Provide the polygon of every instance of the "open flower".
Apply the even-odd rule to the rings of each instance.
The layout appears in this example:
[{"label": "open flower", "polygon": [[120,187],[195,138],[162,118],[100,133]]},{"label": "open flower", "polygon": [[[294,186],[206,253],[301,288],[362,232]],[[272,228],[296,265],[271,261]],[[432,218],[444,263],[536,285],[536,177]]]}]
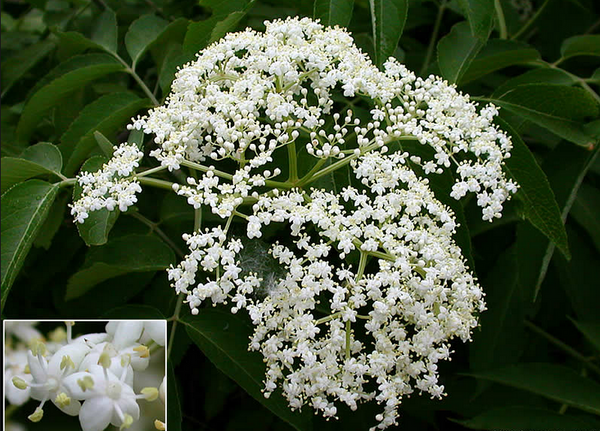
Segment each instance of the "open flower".
[{"label": "open flower", "polygon": [[158,390],[154,388],[144,388],[141,395],[136,395],[132,387],[125,382],[126,367],[119,378],[109,370],[111,361],[107,354],[102,354],[100,360],[101,365],[92,365],[88,371],[74,373],[65,380],[65,384],[76,399],[85,400],[79,414],[80,423],[83,431],[102,431],[110,424],[117,426],[121,429],[127,428],[135,421],[139,420],[140,410],[136,400],[145,399],[152,401],[158,397]]}]

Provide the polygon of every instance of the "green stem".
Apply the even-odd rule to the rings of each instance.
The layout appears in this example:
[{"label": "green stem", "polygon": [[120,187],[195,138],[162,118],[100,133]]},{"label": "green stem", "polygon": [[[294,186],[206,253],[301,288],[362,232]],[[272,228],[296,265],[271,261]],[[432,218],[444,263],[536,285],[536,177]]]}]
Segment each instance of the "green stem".
[{"label": "green stem", "polygon": [[169,338],[168,346],[167,351],[167,358],[170,358],[174,342],[176,331],[177,325],[179,321],[179,316],[182,306],[184,298],[184,295],[180,294],[178,296],[176,305],[173,316],[169,320],[173,321]]},{"label": "green stem", "polygon": [[347,320],[345,325],[345,329],[346,341],[345,339],[346,344],[345,349],[346,358],[348,361],[351,357],[351,345],[350,347],[351,341],[351,321]]},{"label": "green stem", "polygon": [[439,6],[433,29],[427,50],[425,59],[420,72],[421,77],[425,73],[430,64],[438,37],[441,24],[444,12],[446,8],[446,1],[443,1]]},{"label": "green stem", "polygon": [[[173,321],[173,326],[172,324],[169,340],[167,352],[167,357],[170,357],[174,342],[176,331],[177,325],[179,321],[179,317],[184,299],[184,295],[179,294],[177,300],[176,306],[173,314],[168,320]],[[202,209],[196,209],[194,216],[194,232],[199,232],[201,228],[202,220]]]},{"label": "green stem", "polygon": [[77,179],[75,178],[71,178],[69,179],[65,179],[57,184],[59,188],[61,188],[75,185],[77,181]]},{"label": "green stem", "polygon": [[152,178],[140,177],[142,178],[137,178],[140,183],[141,184],[154,187],[172,191],[172,187],[174,183],[168,181]]},{"label": "green stem", "polygon": [[159,226],[158,223],[156,223],[147,218],[138,212],[132,212],[127,214],[140,221],[150,228],[151,231],[156,233],[161,239],[171,247],[180,258],[183,258],[185,255],[182,251],[165,233]]},{"label": "green stem", "polygon": [[373,144],[360,151],[360,154],[353,154],[342,159],[330,165],[314,174],[310,177],[306,176],[300,181],[298,182],[297,187],[301,187],[314,181],[348,164],[353,160],[357,159],[361,155],[374,149],[378,147],[378,144]]},{"label": "green stem", "polygon": [[511,39],[515,40],[522,36],[522,35],[530,29],[533,24],[539,17],[549,2],[549,0],[545,0],[543,4],[538,8],[536,12],[511,38]]},{"label": "green stem", "polygon": [[130,74],[140,87],[142,90],[155,106],[159,106],[160,102],[156,98],[152,92],[143,81],[139,75],[135,71],[132,67],[118,55],[115,53],[111,53],[119,62],[125,66],[126,72]]},{"label": "green stem", "polygon": [[[212,171],[216,175],[222,178],[232,181],[233,179],[233,175],[214,169],[210,169],[210,168],[191,161],[185,160],[181,162],[181,165],[204,172]],[[266,186],[273,188],[286,189],[290,189],[294,186],[288,182],[281,182],[269,180],[265,180]]]},{"label": "green stem", "polygon": [[195,209],[194,212],[194,232],[199,232],[200,229],[202,224],[202,210],[201,208],[199,209]]},{"label": "green stem", "polygon": [[289,177],[288,182],[293,183],[298,180],[298,166],[296,154],[296,148],[295,141],[293,141],[287,145],[288,155],[289,173]]},{"label": "green stem", "polygon": [[583,355],[571,347],[556,338],[528,320],[524,320],[524,325],[537,334],[543,337],[550,342],[574,358],[582,362],[584,366],[591,370],[600,375],[600,368],[592,363]]},{"label": "green stem", "polygon": [[337,312],[319,319],[315,321],[315,325],[319,325],[325,323],[341,316],[341,312]]},{"label": "green stem", "polygon": [[167,168],[164,166],[156,166],[158,167],[151,168],[144,171],[138,172],[136,173],[136,177],[140,178],[151,174],[165,170]]},{"label": "green stem", "polygon": [[502,7],[500,1],[501,0],[494,0],[494,4],[498,21],[499,29],[499,35],[501,39],[507,39],[508,34],[507,29],[506,23]]},{"label": "green stem", "polygon": [[531,63],[527,63],[535,66],[539,66],[546,67],[559,70],[565,73],[570,77],[579,85],[589,93],[594,99],[600,103],[600,96],[587,84],[586,80],[564,69],[557,66],[564,59],[560,58],[557,62],[551,64],[541,60]]}]

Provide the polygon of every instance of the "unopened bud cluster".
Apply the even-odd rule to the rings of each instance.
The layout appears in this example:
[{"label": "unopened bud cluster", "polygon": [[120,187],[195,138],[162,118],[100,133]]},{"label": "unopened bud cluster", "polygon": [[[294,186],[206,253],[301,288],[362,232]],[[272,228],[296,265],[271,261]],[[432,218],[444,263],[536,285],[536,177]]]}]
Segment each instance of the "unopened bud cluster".
[{"label": "unopened bud cluster", "polygon": [[[154,148],[150,153],[167,169],[194,168],[198,173],[172,189],[198,211],[208,209],[224,222],[183,235],[190,251],[180,264],[168,271],[174,289],[185,296],[193,314],[201,313],[204,301],[230,304],[233,313],[245,308],[255,326],[249,348],[261,351],[267,365],[264,394],[268,396],[279,387],[294,410],[308,404],[327,417],[336,417],[338,402],[355,410],[360,402],[374,400],[384,407],[376,417],[380,430],[396,423],[402,398],[418,390],[440,398],[445,390],[438,380],[438,362],[449,359],[451,339],[469,340],[479,313],[485,309],[483,294],[452,237],[458,225],[454,214],[431,190],[427,177],[450,170],[457,179],[448,194],[456,200],[474,192],[485,221],[501,217],[504,202],[516,192],[518,186],[503,173],[504,160],[510,157],[511,140],[492,123],[497,110],[492,104],[481,108],[435,75],[422,80],[391,57],[380,71],[354,44],[346,29],[325,27],[309,18],[267,22],[265,34],[250,30],[228,35],[199,54],[198,59],[180,69],[165,104],[134,120],[130,128],[154,135]],[[266,277],[244,265],[244,244],[264,237],[265,226],[279,226],[279,242],[270,241],[268,257],[279,269]],[[232,220],[246,224],[245,239],[232,235]],[[338,188],[333,173],[339,170],[347,185]],[[326,189],[313,186],[317,181],[333,177]]]}]

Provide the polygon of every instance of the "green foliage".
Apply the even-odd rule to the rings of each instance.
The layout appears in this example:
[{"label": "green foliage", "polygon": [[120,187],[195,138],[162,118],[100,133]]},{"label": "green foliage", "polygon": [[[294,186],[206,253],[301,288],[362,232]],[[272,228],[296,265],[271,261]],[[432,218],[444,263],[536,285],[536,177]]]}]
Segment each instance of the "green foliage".
[{"label": "green foliage", "polygon": [[563,404],[595,414],[600,416],[600,385],[582,376],[568,367],[543,363],[523,363],[518,365],[473,374],[476,378],[495,382],[511,386],[538,394]]},{"label": "green foliage", "polygon": [[175,262],[175,257],[173,252],[164,242],[153,236],[132,234],[123,236],[111,241],[100,247],[92,248],[87,252],[85,262],[77,272],[71,276],[67,284],[65,300],[70,300],[82,296],[93,287],[108,279],[136,272],[152,272],[166,269]]},{"label": "green foliage", "polygon": [[[339,409],[340,422],[314,418],[308,405],[301,412],[291,412],[278,392],[268,399],[262,396],[264,365],[259,354],[247,350],[251,322],[224,309],[201,308],[198,316],[191,316],[171,286],[164,269],[182,259],[188,250],[181,236],[195,227],[212,227],[217,217],[204,209],[193,211],[183,198],[169,192],[171,183],[186,181],[188,170],[162,171],[152,178],[140,173],[157,167],[145,157],[137,174],[144,190],[135,206],[126,212],[92,211],[85,223],[74,226],[69,204],[82,193],[76,173],[98,171],[121,142],[135,143],[147,154],[157,146],[140,131],[126,129],[132,118],[165,101],[178,67],[194,59],[197,52],[229,33],[249,27],[263,31],[263,21],[290,16],[312,16],[325,24],[347,26],[360,46],[379,67],[392,55],[423,77],[434,72],[483,105],[491,102],[501,110],[496,125],[512,137],[512,157],[505,161],[505,170],[521,186],[500,220],[483,224],[474,201],[442,200],[454,211],[460,224],[454,237],[486,294],[487,310],[482,313],[471,344],[464,348],[457,342],[453,362],[439,365],[448,398],[440,403],[413,396],[405,401],[399,428],[433,430],[462,426],[474,429],[600,429],[600,397],[600,283],[596,274],[600,263],[600,51],[600,36],[596,35],[600,3],[590,0],[559,0],[530,2],[533,10],[515,9],[515,2],[487,0],[429,1],[403,0],[189,0],[73,2],[39,1],[2,3],[2,293],[2,317],[13,318],[171,318],[168,379],[169,430],[199,429],[330,430],[336,429],[361,430],[373,422],[374,410],[368,404],[355,411]],[[246,269],[266,277],[280,273],[263,245],[290,239],[270,225],[262,239],[246,246]],[[347,164],[322,176],[311,185],[337,191],[348,185],[360,188]],[[360,98],[335,100],[363,120],[368,117],[370,107]],[[449,172],[430,179],[435,194],[447,194],[457,175]],[[299,136],[298,171],[300,178],[314,166],[303,147],[308,136]],[[425,150],[421,144],[406,142],[402,149],[419,155]],[[288,158],[279,156],[274,162],[288,175]]]},{"label": "green foliage", "polygon": [[323,25],[333,26],[337,25],[347,27],[351,20],[354,4],[354,0],[316,0],[314,6],[314,12],[313,17],[320,20]]},{"label": "green foliage", "polygon": [[451,32],[440,40],[437,47],[439,68],[443,77],[450,82],[455,83],[459,81],[469,68],[478,53],[484,45],[481,39],[474,37],[471,33],[468,25],[465,21],[457,24],[452,28]]},{"label": "green foliage", "polygon": [[2,195],[1,218],[1,227],[2,285],[2,300],[1,304],[3,309],[10,290],[39,230],[47,216],[52,203],[58,191],[58,186],[40,180],[32,179],[18,184]]},{"label": "green foliage", "polygon": [[408,0],[369,0],[371,12],[374,50],[375,56],[374,60],[377,65],[381,67],[388,57],[392,56],[402,34],[407,17],[408,11]]},{"label": "green foliage", "polygon": [[63,163],[61,154],[57,147],[48,143],[40,143],[29,147],[27,147],[19,157],[4,157],[1,161],[1,192],[3,193],[14,185],[33,177],[48,174],[60,177]]}]

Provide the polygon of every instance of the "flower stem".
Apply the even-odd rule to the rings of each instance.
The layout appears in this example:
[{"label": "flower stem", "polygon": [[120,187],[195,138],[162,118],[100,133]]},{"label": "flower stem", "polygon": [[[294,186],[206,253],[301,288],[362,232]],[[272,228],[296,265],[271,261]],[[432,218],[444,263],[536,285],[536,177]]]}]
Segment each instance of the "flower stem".
[{"label": "flower stem", "polygon": [[150,228],[151,232],[155,232],[163,241],[167,243],[180,258],[183,258],[185,255],[182,251],[165,233],[159,226],[158,223],[156,223],[147,218],[138,212],[131,212],[126,214],[140,221]]},{"label": "flower stem", "polygon": [[173,191],[172,187],[174,183],[168,181],[156,179],[155,178],[137,177],[137,178],[140,183],[141,184],[154,187]]},{"label": "flower stem", "polygon": [[289,178],[288,182],[292,183],[298,181],[298,166],[296,154],[296,148],[295,141],[293,141],[287,145],[288,154],[289,174]]},{"label": "flower stem", "polygon": [[420,75],[422,76],[426,71],[431,61],[435,47],[436,42],[438,38],[440,28],[444,12],[446,8],[446,1],[443,1],[439,6],[433,29],[427,50],[425,59],[421,68]]},{"label": "flower stem", "polygon": [[506,23],[505,18],[500,0],[495,0],[494,3],[495,8],[498,21],[499,29],[499,33],[500,39],[507,39],[508,35]]},{"label": "flower stem", "polygon": [[536,20],[537,20],[549,2],[549,0],[545,0],[543,4],[539,7],[534,15],[511,37],[511,39],[516,40],[528,31]]},{"label": "flower stem", "polygon": [[593,371],[600,376],[600,368],[592,363],[583,355],[571,347],[556,338],[528,320],[524,320],[524,325],[537,334],[543,337],[551,343],[562,350],[566,353],[582,362],[584,366]]}]

